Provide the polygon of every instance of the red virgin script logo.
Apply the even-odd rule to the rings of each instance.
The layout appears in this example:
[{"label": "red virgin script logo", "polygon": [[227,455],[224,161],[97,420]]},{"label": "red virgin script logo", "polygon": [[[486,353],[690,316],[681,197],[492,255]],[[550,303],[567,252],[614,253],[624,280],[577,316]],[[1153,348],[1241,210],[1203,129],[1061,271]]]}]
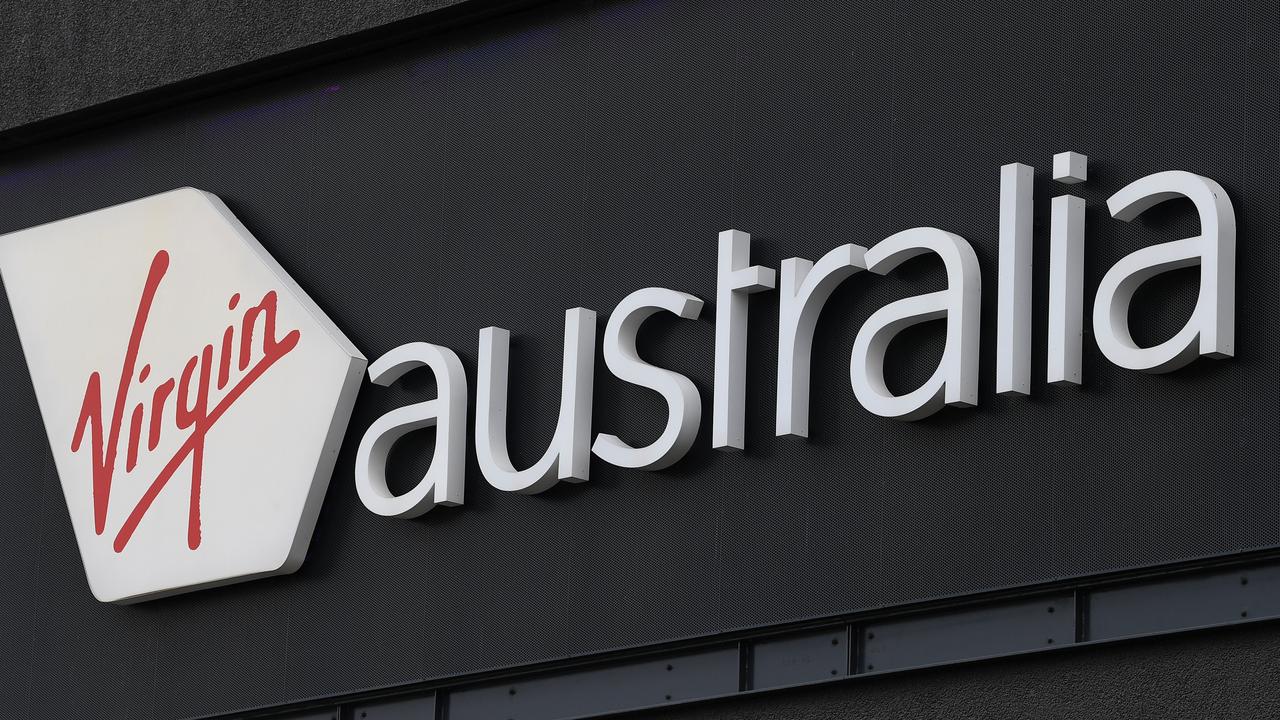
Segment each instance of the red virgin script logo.
[{"label": "red virgin script logo", "polygon": [[[200,499],[205,442],[208,432],[240,396],[274,364],[296,347],[301,333],[295,329],[276,339],[277,292],[269,291],[256,306],[246,308],[240,320],[237,370],[240,379],[210,408],[211,383],[215,383],[214,344],[208,344],[188,360],[178,379],[171,377],[153,388],[149,406],[144,402],[135,403],[130,418],[124,471],[131,472],[137,463],[144,422],[149,414],[147,452],[156,450],[163,432],[174,428],[187,433],[185,440],[144,492],[116,535],[112,546],[117,553],[122,551],[159,493],[188,458],[192,459],[187,544],[192,551],[201,544]],[[92,485],[95,527],[98,536],[104,532],[113,475],[116,468],[122,424],[130,389],[139,387],[151,374],[151,364],[144,364],[135,377],[139,349],[154,298],[169,265],[169,254],[163,249],[155,254],[144,286],[124,358],[105,443],[101,390],[102,380],[99,371],[90,375],[71,447],[73,453],[80,451],[86,428],[91,432]],[[223,331],[216,373],[216,389],[222,391],[231,380],[233,347],[238,329],[234,322]],[[260,317],[263,325],[261,355],[252,365],[254,327]],[[176,387],[171,424],[165,425],[165,410]],[[241,298],[238,293],[229,298],[228,310],[235,310]]]}]

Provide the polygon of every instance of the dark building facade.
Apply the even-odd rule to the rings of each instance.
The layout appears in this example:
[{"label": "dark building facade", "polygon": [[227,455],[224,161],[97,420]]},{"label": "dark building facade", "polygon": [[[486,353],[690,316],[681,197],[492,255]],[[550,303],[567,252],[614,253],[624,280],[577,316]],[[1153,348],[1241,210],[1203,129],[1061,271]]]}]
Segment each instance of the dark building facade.
[{"label": "dark building facade", "polygon": [[[16,301],[1,314],[7,522],[0,524],[0,702],[14,718],[504,718],[1271,717],[1279,712],[1280,488],[1274,480],[1279,432],[1275,228],[1280,14],[1265,4],[1159,7],[1129,3],[856,6],[638,0],[519,3],[462,1],[393,3],[110,9],[76,3],[5,8],[0,150],[0,235],[189,186],[214,194],[372,364],[405,343],[428,342],[456,352],[466,385],[465,502],[407,519],[377,516],[356,488],[362,441],[389,412],[442,395],[448,383],[426,371],[359,388],[303,564],[296,572],[130,604],[100,603],[91,593],[37,394]],[[669,398],[626,378],[610,360],[610,319],[635,291],[653,286],[691,295],[703,312],[655,314],[635,335],[639,358],[687,379],[702,422],[674,464],[643,471],[589,456],[589,479],[511,491],[494,483],[482,395],[492,327],[510,330],[509,408],[500,413],[515,468],[534,466],[561,437],[568,309],[590,310],[588,423],[635,446],[658,441],[671,421]],[[788,345],[787,301],[803,283],[790,258],[818,261],[811,278],[840,257],[853,258],[820,303],[809,354]],[[1225,351],[1203,330],[1176,367],[1124,368],[1097,324],[1124,326],[1137,351],[1176,340],[1197,323],[1235,339]],[[1187,237],[1202,244],[1139,281],[1126,312],[1092,314],[1128,258]],[[408,433],[387,457],[389,491],[407,494],[439,461],[432,432]],[[865,339],[886,308],[964,286],[948,308],[894,334],[886,350]],[[954,366],[943,408],[907,422],[872,411],[867,392],[902,398]],[[1125,218],[1115,197],[1150,177],[1207,184],[1219,214],[1172,192]],[[750,233],[748,261],[778,274],[756,293],[726,294],[725,231]],[[729,332],[740,332],[741,436],[718,445]],[[808,357],[806,432],[782,432],[784,377],[799,357]],[[942,249],[875,268],[876,246],[917,227]],[[1074,276],[1081,284],[1078,331],[1062,330],[1054,315]],[[1078,337],[1079,382],[1050,382],[1055,359]],[[1025,165],[1020,216],[1005,166]],[[1063,152],[1087,156],[1087,171],[1054,166]],[[1058,254],[1077,226],[1078,270]],[[973,299],[971,322],[959,337],[961,295]],[[1006,387],[1026,361],[1026,391]]]}]

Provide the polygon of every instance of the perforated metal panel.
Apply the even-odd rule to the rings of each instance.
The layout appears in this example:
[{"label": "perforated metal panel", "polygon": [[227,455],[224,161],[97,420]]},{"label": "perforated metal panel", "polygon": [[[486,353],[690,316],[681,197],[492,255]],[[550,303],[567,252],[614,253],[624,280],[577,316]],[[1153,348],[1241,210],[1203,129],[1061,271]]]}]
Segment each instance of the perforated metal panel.
[{"label": "perforated metal panel", "polygon": [[403,699],[358,703],[349,710],[351,720],[436,720],[436,700],[434,694],[427,694],[422,696]]},{"label": "perforated metal panel", "polygon": [[1148,582],[1092,593],[1087,620],[1086,639],[1097,640],[1168,631],[1172,629],[1200,627],[1280,615],[1280,567],[1266,567],[1173,579],[1163,582]]},{"label": "perforated metal panel", "polygon": [[738,648],[731,646],[714,650],[691,653],[579,672],[560,673],[550,677],[534,678],[457,691],[449,695],[447,716],[452,720],[486,720],[499,717],[511,720],[556,720],[602,715],[608,713],[731,694],[739,690]]},{"label": "perforated metal panel", "polygon": [[752,689],[763,689],[829,680],[848,674],[851,655],[847,628],[841,626],[815,631],[769,638],[752,643],[750,647],[750,673]]},{"label": "perforated metal panel", "polygon": [[1069,594],[964,611],[952,611],[943,614],[869,624],[862,628],[862,647],[860,671],[877,672],[1043,649],[1049,646],[1074,642],[1076,622],[1074,600]]},{"label": "perforated metal panel", "polygon": [[[305,566],[296,575],[123,608],[98,604],[89,595],[12,323],[0,320],[0,401],[9,413],[3,445],[5,523],[1,524],[0,636],[0,705],[21,717],[169,718],[216,713],[777,623],[1280,544],[1280,486],[1273,479],[1280,429],[1278,372],[1276,140],[1276,14],[1268,4],[1145,6],[1086,2],[795,6],[771,2],[635,2],[562,3],[0,158],[0,231],[13,230],[188,184],[218,194],[371,359],[404,342],[424,340],[456,348],[474,379],[478,329],[492,324],[512,329],[512,450],[522,466],[542,454],[557,416],[563,309],[580,305],[607,314],[628,291],[655,284],[714,298],[715,232],[734,226],[755,234],[755,261],[772,266],[793,255],[813,259],[845,241],[869,244],[911,225],[939,226],[971,240],[985,281],[980,406],[909,425],[884,421],[861,410],[848,387],[848,353],[862,320],[890,300],[938,288],[937,269],[921,261],[883,278],[860,277],[835,294],[818,325],[811,439],[773,437],[776,294],[752,298],[746,453],[712,452],[707,424],[688,458],[659,474],[593,464],[591,481],[529,498],[489,488],[469,461],[466,505],[410,522],[377,518],[360,506],[350,480],[361,432],[384,411],[432,396],[428,380],[362,390]],[[1187,208],[1172,207],[1129,224],[1109,220],[1102,201],[1130,180],[1163,169],[1190,169],[1220,181],[1236,203],[1240,228],[1238,357],[1156,377],[1110,367],[1086,337],[1084,388],[1048,388],[1037,378],[1031,400],[994,396],[992,379],[998,166],[1015,160],[1037,165],[1037,243],[1043,249],[1050,196],[1065,190],[1047,179],[1051,154],[1071,148],[1091,156],[1090,181],[1070,191],[1088,198],[1086,288],[1127,251],[1196,232]],[[709,421],[713,330],[710,314],[698,322],[655,320],[641,335],[649,359],[693,378]],[[664,418],[657,396],[616,381],[598,367],[594,427],[639,443],[657,436]],[[1137,299],[1140,340],[1169,334],[1191,310],[1195,278],[1185,274],[1152,282]],[[907,387],[930,372],[941,340],[934,328],[903,338],[890,352],[894,387]],[[424,470],[430,442],[393,456],[401,487]],[[1045,317],[1034,308],[1035,368],[1044,367]],[[1036,298],[1045,292],[1044,254],[1036,264]]]}]

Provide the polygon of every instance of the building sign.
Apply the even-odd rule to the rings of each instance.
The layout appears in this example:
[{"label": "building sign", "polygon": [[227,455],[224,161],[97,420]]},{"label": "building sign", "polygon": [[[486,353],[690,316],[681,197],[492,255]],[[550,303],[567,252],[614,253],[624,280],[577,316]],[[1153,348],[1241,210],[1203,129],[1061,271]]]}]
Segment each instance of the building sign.
[{"label": "building sign", "polygon": [[[215,197],[185,188],[0,238],[0,262],[93,593],[104,601],[136,600],[297,569],[304,555],[364,367],[364,359]],[[469,384],[460,357],[446,346],[413,341],[384,354],[368,368],[370,381],[384,386],[421,367],[433,373],[438,396],[385,413],[364,431],[355,457],[355,486],[364,505],[379,515],[408,518],[464,501],[469,434],[482,477],[498,490],[536,494],[562,481],[586,481],[594,458],[621,468],[659,470],[675,464],[692,448],[702,421],[702,397],[691,378],[647,362],[637,342],[642,324],[660,312],[688,320],[699,318],[708,302],[683,290],[654,286],[630,292],[603,323],[603,365],[618,379],[659,394],[668,409],[660,436],[642,447],[592,427],[598,314],[580,306],[565,312],[560,408],[553,437],[539,460],[517,469],[508,447],[508,373],[511,332],[495,326],[479,330],[474,425],[468,415]],[[718,238],[711,444],[719,450],[744,449],[749,294],[777,291],[776,435],[808,437],[813,338],[823,306],[842,282],[875,282],[910,258],[928,254],[940,259],[947,280],[942,290],[896,300],[876,310],[858,330],[847,367],[852,394],[866,411],[890,420],[920,420],[947,406],[970,408],[979,404],[979,321],[984,285],[974,249],[965,238],[943,229],[916,226],[869,245],[842,244],[816,259],[790,258],[774,268],[751,264],[751,235],[727,229]],[[1213,179],[1170,170],[1142,177],[1120,189],[1107,201],[1111,216],[1125,222],[1167,199],[1189,199],[1199,216],[1200,235],[1154,244],[1131,253],[1107,270],[1093,299],[1092,330],[1102,355],[1121,368],[1158,373],[1174,370],[1201,356],[1224,358],[1234,354],[1235,216],[1228,195]],[[1084,303],[1084,201],[1067,193],[1054,198],[1049,226],[1049,295],[1046,308],[1036,308],[1031,291],[1032,169],[1013,163],[1001,171],[999,268],[996,280],[996,390],[1004,394],[1029,395],[1033,370],[1053,384],[1080,385]],[[1129,330],[1130,301],[1139,285],[1158,274],[1198,266],[1199,292],[1194,311],[1180,331],[1158,345],[1138,346]],[[941,358],[931,376],[911,391],[895,393],[885,383],[886,348],[906,328],[938,319],[947,325]],[[391,447],[410,433],[430,426],[437,428],[429,470],[408,492],[394,493],[386,480]],[[1031,313],[1046,312],[1049,330],[1046,368],[1031,368]],[[1068,185],[1087,179],[1087,158],[1064,152],[1055,158],[1054,179]]]},{"label": "building sign", "polygon": [[215,196],[188,187],[0,237],[0,265],[92,591],[100,601],[129,602],[295,570],[303,560],[364,369],[365,359]]},{"label": "building sign", "polygon": [[[778,306],[776,435],[808,437],[811,357],[818,317],[834,290],[844,282],[874,282],[909,259],[929,253],[942,261],[947,283],[942,290],[894,301],[873,313],[857,332],[848,366],[852,392],[864,410],[888,419],[921,420],[948,406],[971,408],[979,403],[979,342],[983,281],[974,249],[963,237],[934,227],[902,230],[872,245],[843,244],[815,260],[790,258],[777,269],[751,264],[751,235],[734,229],[719,233],[712,446],[721,450],[743,450],[748,340],[748,295],[776,289]],[[498,490],[538,493],[561,481],[587,481],[592,455],[618,467],[657,470],[677,463],[692,446],[701,422],[701,399],[691,379],[642,360],[636,341],[642,322],[662,311],[686,320],[699,318],[705,301],[680,290],[649,286],[627,295],[608,318],[603,337],[604,363],[617,378],[660,394],[668,407],[665,429],[654,442],[638,448],[609,433],[591,434],[597,320],[595,311],[577,307],[566,312],[560,413],[553,440],[541,459],[526,469],[514,468],[507,449],[509,330],[492,327],[480,330],[474,433],[477,459],[484,478]],[[1167,170],[1137,179],[1108,198],[1110,215],[1127,222],[1156,205],[1174,199],[1189,200],[1198,215],[1201,234],[1148,246],[1123,258],[1105,273],[1093,301],[1092,330],[1102,355],[1119,367],[1154,373],[1173,371],[1201,356],[1220,359],[1234,355],[1235,214],[1226,192],[1216,181],[1188,172]],[[382,515],[414,518],[437,504],[458,505],[463,501],[467,382],[458,356],[448,348],[416,341],[396,348],[375,361],[368,370],[373,383],[388,385],[416,366],[433,370],[440,398],[395,410],[376,421],[363,438],[356,459],[356,483],[365,506]],[[999,266],[997,283],[996,389],[1001,394],[1030,395],[1032,366],[1032,167],[1014,163],[1001,169]],[[1065,193],[1053,199],[1049,233],[1048,350],[1044,376],[1049,384],[1080,385],[1084,321],[1084,200]],[[1138,346],[1129,329],[1130,302],[1140,284],[1164,272],[1198,266],[1199,292],[1192,315],[1175,335],[1152,346]],[[910,392],[894,393],[885,383],[887,347],[901,331],[935,319],[947,323],[941,360],[930,377]],[[391,445],[411,431],[434,425],[440,427],[431,468],[412,491],[396,496],[388,490],[385,467]],[[1054,179],[1069,186],[1087,179],[1087,157],[1068,151],[1054,157]]]}]

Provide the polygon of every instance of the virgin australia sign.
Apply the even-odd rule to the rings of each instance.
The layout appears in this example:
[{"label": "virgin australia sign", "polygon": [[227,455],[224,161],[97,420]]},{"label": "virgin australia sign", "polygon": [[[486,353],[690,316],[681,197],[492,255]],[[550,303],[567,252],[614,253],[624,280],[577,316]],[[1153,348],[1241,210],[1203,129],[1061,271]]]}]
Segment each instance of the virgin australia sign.
[{"label": "virgin australia sign", "polygon": [[[366,361],[215,196],[183,189],[0,237],[0,264],[91,587],[100,600],[131,601],[297,569],[303,558]],[[420,368],[436,376],[437,397],[393,410],[371,423],[356,449],[355,482],[362,503],[381,516],[414,517],[438,505],[462,505],[469,434],[483,479],[504,492],[537,493],[562,481],[586,481],[593,459],[620,467],[656,470],[680,461],[696,441],[703,416],[699,390],[688,377],[644,361],[637,345],[641,325],[658,312],[697,319],[708,303],[682,290],[648,286],[625,297],[604,324],[603,365],[618,378],[659,394],[668,409],[660,437],[642,446],[591,427],[598,315],[586,307],[566,310],[560,408],[552,441],[539,461],[517,469],[508,452],[509,330],[492,326],[479,331],[474,424],[468,420],[469,382],[458,354],[440,345],[414,341],[387,352],[367,368],[371,382],[385,386]],[[751,235],[732,229],[719,235],[711,445],[724,451],[744,448],[749,294],[777,292],[776,434],[808,437],[811,353],[818,317],[835,289],[845,282],[874,282],[910,258],[928,254],[941,260],[946,288],[893,302],[875,311],[856,333],[849,364],[849,384],[858,403],[875,416],[908,421],[978,404],[980,312],[985,284],[973,249],[964,238],[942,229],[917,226],[868,245],[843,243],[816,260],[790,258],[776,268],[751,264]],[[1225,358],[1234,355],[1235,215],[1223,187],[1192,172],[1166,171],[1137,179],[1108,198],[1110,216],[1126,222],[1165,200],[1189,200],[1199,216],[1200,233],[1138,249],[1107,270],[1093,296],[1092,332],[1102,356],[1120,367],[1155,373],[1170,372],[1200,357]],[[1031,393],[1032,258],[1037,252],[1032,236],[1032,167],[1014,163],[1001,168],[994,385],[1001,394]],[[1085,203],[1064,193],[1052,199],[1049,227],[1046,382],[1070,385],[1083,383]],[[1196,308],[1177,334],[1153,346],[1138,346],[1128,329],[1131,300],[1140,284],[1168,270],[1199,267]],[[945,348],[931,376],[913,390],[895,394],[885,383],[886,348],[903,329],[928,321],[945,322]],[[416,429],[436,427],[432,464],[409,492],[391,493],[385,473],[392,446]],[[1064,152],[1054,158],[1054,179],[1067,185],[1087,179],[1087,157]]]},{"label": "virgin australia sign", "polygon": [[181,189],[4,236],[0,241],[0,264],[92,592],[102,601],[128,602],[295,570],[302,563],[365,365],[363,357],[252,237],[218,198],[194,189]]}]

